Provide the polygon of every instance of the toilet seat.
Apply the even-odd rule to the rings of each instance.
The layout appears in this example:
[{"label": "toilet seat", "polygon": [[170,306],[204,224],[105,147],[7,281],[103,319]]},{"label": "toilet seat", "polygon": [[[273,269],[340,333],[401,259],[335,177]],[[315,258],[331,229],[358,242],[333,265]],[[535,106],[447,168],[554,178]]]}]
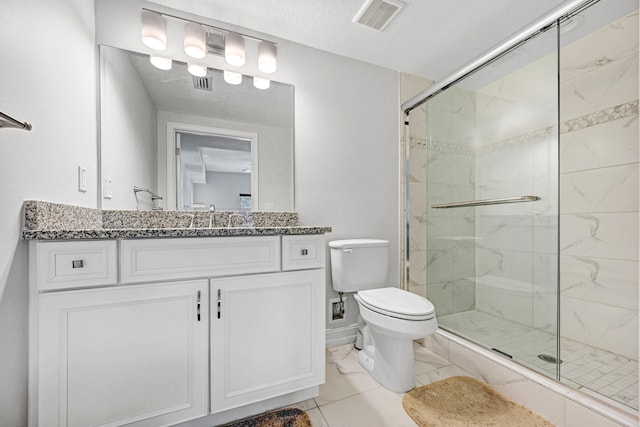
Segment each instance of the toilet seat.
[{"label": "toilet seat", "polygon": [[417,321],[428,320],[435,317],[435,309],[432,303],[426,299],[418,295],[393,287],[388,287],[359,291],[357,294],[362,305],[375,312],[384,315],[401,319]]}]

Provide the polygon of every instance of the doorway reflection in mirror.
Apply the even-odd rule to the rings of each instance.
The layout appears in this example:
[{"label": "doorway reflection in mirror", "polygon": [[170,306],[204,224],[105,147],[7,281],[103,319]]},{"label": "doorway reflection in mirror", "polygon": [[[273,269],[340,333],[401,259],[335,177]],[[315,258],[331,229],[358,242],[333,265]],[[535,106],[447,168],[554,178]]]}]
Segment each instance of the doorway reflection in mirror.
[{"label": "doorway reflection in mirror", "polygon": [[252,180],[252,175],[251,139],[226,135],[214,134],[192,133],[188,131],[178,131],[176,135],[176,145],[179,149],[179,168],[181,180],[180,209],[185,210],[206,210],[208,206],[216,206],[216,210],[226,211],[251,210]]}]

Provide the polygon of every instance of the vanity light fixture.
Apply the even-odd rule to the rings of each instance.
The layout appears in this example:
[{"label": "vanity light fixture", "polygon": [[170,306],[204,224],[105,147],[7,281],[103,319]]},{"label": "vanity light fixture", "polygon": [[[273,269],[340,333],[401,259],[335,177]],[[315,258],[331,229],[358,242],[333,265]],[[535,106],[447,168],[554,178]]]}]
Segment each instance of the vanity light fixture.
[{"label": "vanity light fixture", "polygon": [[225,59],[227,63],[233,66],[240,67],[245,65],[245,41],[242,35],[234,32],[228,32],[224,38],[225,54]]},{"label": "vanity light fixture", "polygon": [[270,86],[270,80],[268,79],[263,78],[254,76],[253,79],[253,84],[256,88],[264,90],[269,88]]},{"label": "vanity light fixture", "polygon": [[155,50],[162,51],[166,49],[166,23],[163,17],[158,13],[150,10],[142,9],[142,25],[141,38],[143,43],[150,48]]},{"label": "vanity light fixture", "polygon": [[276,71],[277,65],[277,53],[276,46],[274,43],[267,41],[260,41],[258,48],[258,69],[265,73],[272,73]]},{"label": "vanity light fixture", "polygon": [[[167,46],[167,39],[165,18],[171,18],[184,22],[184,50],[187,55],[195,59],[203,59],[209,53],[217,55],[224,55],[226,62],[235,67],[243,67],[246,63],[245,40],[258,41],[258,70],[269,75],[277,70],[277,47],[276,43],[233,31],[228,30],[174,15],[149,9],[142,8],[142,39],[144,44],[155,50],[165,50]],[[151,63],[156,67],[163,70],[170,70],[173,62],[170,58],[162,57],[151,54],[150,59]],[[190,62],[187,65],[189,73],[197,77],[203,77],[207,75],[208,69],[203,65]],[[237,85],[242,83],[243,74],[226,70],[224,74],[224,79],[227,83]],[[253,85],[259,89],[269,89],[271,80],[262,77],[253,77]]]},{"label": "vanity light fixture", "polygon": [[172,60],[169,58],[151,55],[150,57],[150,61],[152,65],[153,65],[157,68],[163,70],[170,70],[172,67]]},{"label": "vanity light fixture", "polygon": [[203,59],[206,55],[206,31],[202,26],[194,22],[187,22],[184,27],[184,50],[186,54],[195,59]]},{"label": "vanity light fixture", "polygon": [[225,70],[223,74],[224,81],[230,84],[237,85],[241,84],[242,82],[242,74],[226,70]]},{"label": "vanity light fixture", "polygon": [[226,62],[233,66],[241,67],[246,64],[245,41],[249,40],[258,42],[258,69],[265,73],[272,73],[276,71],[277,65],[277,44],[273,42],[200,22],[195,21],[171,14],[143,8],[142,13],[142,35],[144,44],[156,50],[165,50],[167,42],[165,18],[170,18],[185,22],[184,33],[184,48],[187,55],[196,59],[202,59],[209,53],[219,55],[224,55]]},{"label": "vanity light fixture", "polygon": [[203,77],[207,75],[207,67],[203,65],[192,63],[188,63],[187,65],[187,69],[190,74],[197,77]]}]

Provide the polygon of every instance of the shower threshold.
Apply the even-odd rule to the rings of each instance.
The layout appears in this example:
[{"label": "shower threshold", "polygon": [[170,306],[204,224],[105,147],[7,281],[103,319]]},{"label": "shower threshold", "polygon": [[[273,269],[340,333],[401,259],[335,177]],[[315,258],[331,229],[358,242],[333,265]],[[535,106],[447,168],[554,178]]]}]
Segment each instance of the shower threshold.
[{"label": "shower threshold", "polygon": [[[487,347],[494,348],[513,356],[516,361],[555,379],[558,365],[538,356],[547,355],[557,359],[555,335],[478,310],[471,310],[463,312],[438,316],[439,327]],[[562,382],[574,388],[587,392],[591,391],[632,408],[638,410],[638,362],[632,359],[561,337],[561,361],[560,370]]]}]

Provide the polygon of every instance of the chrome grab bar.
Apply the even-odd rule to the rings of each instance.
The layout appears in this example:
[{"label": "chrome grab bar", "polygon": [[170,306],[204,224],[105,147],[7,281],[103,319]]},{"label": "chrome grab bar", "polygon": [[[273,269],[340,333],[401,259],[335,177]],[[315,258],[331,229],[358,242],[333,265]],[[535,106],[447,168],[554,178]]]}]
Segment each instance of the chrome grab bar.
[{"label": "chrome grab bar", "polygon": [[539,196],[522,195],[524,196],[511,197],[505,198],[487,199],[471,201],[458,202],[442,204],[436,204],[431,206],[432,208],[437,209],[478,206],[491,205],[513,203],[529,202],[541,200]]}]

